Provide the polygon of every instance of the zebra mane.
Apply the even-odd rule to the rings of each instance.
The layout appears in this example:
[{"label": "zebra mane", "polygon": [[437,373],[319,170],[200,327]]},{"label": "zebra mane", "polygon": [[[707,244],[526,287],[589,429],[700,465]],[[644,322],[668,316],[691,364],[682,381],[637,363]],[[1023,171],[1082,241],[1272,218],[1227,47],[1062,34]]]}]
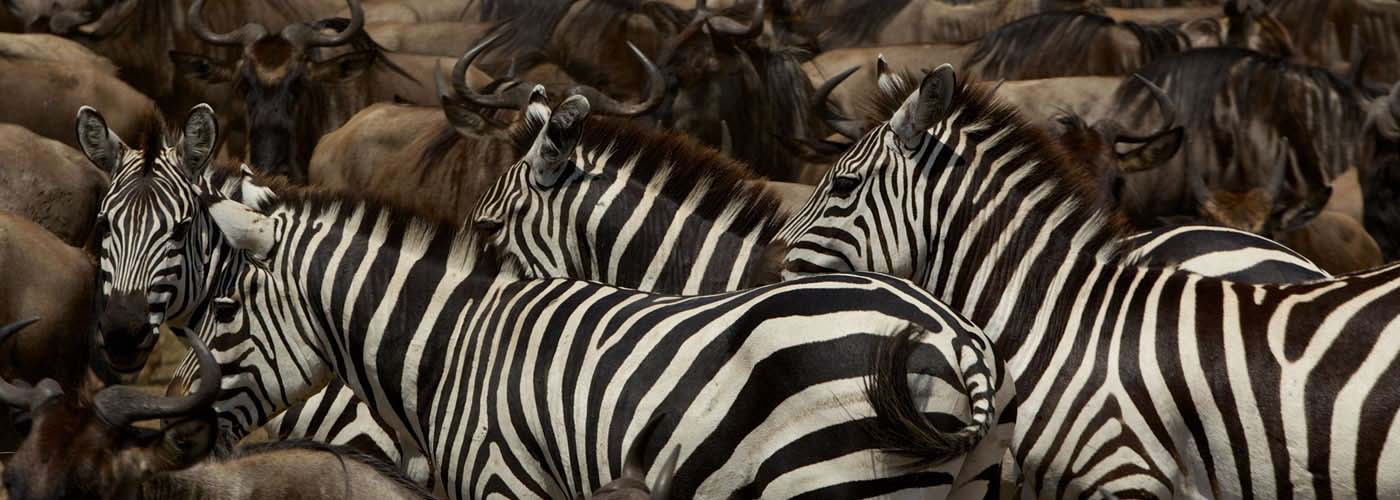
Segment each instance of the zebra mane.
[{"label": "zebra mane", "polygon": [[713,220],[726,210],[739,209],[734,225],[735,229],[749,229],[765,223],[774,234],[787,219],[780,211],[781,199],[756,181],[763,180],[746,164],[730,158],[701,144],[687,135],[637,125],[630,121],[604,117],[589,118],[579,145],[591,157],[606,150],[611,152],[610,168],[631,168],[632,179],[648,179],[665,174],[667,183],[663,190],[672,199],[681,200],[697,186],[705,186],[706,200],[696,208],[696,215]]},{"label": "zebra mane", "polygon": [[[1036,160],[1012,162],[1012,168],[1031,168],[1035,170],[1017,186],[1031,186],[1018,193],[1022,197],[1048,182],[1053,187],[1046,199],[1053,201],[1028,214],[1028,218],[1049,218],[1054,207],[1073,202],[1075,206],[1062,222],[1063,227],[1078,228],[1097,226],[1097,231],[1090,231],[1095,239],[1089,247],[1103,249],[1105,259],[1118,257],[1121,249],[1117,243],[1135,232],[1123,212],[1103,210],[1094,200],[1099,198],[1099,183],[1089,169],[1077,164],[1061,143],[1041,129],[1026,122],[1012,106],[991,95],[989,87],[972,81],[962,81],[951,99],[955,106],[947,113],[964,124],[970,142],[976,143],[1010,129],[1006,139],[994,148],[998,151],[1024,150],[1020,157]],[[886,122],[910,94],[917,91],[921,77],[911,72],[903,72],[888,89],[883,88],[868,99],[863,108],[867,122],[876,125]]]}]

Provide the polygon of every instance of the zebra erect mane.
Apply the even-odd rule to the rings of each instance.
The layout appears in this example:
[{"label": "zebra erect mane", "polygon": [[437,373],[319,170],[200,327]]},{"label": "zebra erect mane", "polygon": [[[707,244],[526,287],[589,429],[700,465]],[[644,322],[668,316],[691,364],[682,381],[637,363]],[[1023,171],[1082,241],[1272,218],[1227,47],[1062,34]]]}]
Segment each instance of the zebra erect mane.
[{"label": "zebra erect mane", "polygon": [[733,227],[737,230],[749,229],[764,223],[769,231],[776,232],[785,222],[786,217],[780,215],[780,198],[755,181],[764,180],[746,164],[730,158],[700,143],[687,135],[636,125],[631,121],[601,117],[592,117],[585,128],[579,147],[587,151],[610,150],[614,158],[635,159],[635,161],[613,161],[608,163],[632,168],[632,178],[652,178],[663,173],[668,180],[666,190],[685,190],[672,197],[677,200],[685,199],[685,194],[697,186],[705,186],[706,198],[725,201],[725,203],[700,203],[695,214],[710,219],[718,218],[721,212],[737,206],[740,210]]},{"label": "zebra erect mane", "polygon": [[372,193],[335,190],[316,186],[299,185],[282,176],[259,176],[257,184],[275,194],[275,198],[269,200],[257,209],[264,213],[270,213],[279,208],[310,210],[313,214],[323,212],[332,207],[354,207],[368,214],[387,214],[390,220],[421,223],[430,226],[442,226],[442,230],[457,232],[462,226],[461,221],[454,218],[453,214],[424,212],[402,206],[396,201],[380,197]]},{"label": "zebra erect mane", "polygon": [[[1048,198],[1060,202],[1047,204],[1052,207],[1065,203],[1077,203],[1064,222],[1064,227],[1098,226],[1097,236],[1104,241],[1092,247],[1107,251],[1100,256],[1107,258],[1116,257],[1120,250],[1113,242],[1119,241],[1135,232],[1126,216],[1120,211],[1106,211],[1093,202],[1099,195],[1098,180],[1091,174],[1091,170],[1077,165],[1063,145],[1040,128],[1029,124],[1016,112],[1014,107],[999,100],[989,93],[989,87],[973,81],[962,81],[957,87],[952,100],[954,106],[946,116],[955,116],[962,128],[978,128],[968,134],[970,142],[976,143],[1006,131],[1006,143],[996,145],[997,150],[1025,149],[1022,158],[1034,158],[1035,162],[1019,161],[1013,163],[1021,168],[1035,168],[1028,180],[1019,185],[1039,186],[1051,181],[1053,189]],[[889,120],[909,95],[917,90],[921,77],[906,71],[887,89],[883,88],[868,99],[861,108],[870,127],[881,124]],[[1050,217],[1048,213],[1028,213],[1028,217]]]}]

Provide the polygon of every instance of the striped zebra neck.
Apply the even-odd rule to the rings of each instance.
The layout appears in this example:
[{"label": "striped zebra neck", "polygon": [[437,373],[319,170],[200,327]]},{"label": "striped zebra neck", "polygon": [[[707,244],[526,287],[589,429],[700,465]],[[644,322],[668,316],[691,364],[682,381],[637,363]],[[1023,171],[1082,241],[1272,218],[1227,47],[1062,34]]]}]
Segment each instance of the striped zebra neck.
[{"label": "striped zebra neck", "polygon": [[[392,419],[388,415],[404,415],[399,387],[379,387],[383,360],[364,350],[391,333],[370,325],[389,319],[376,317],[376,309],[397,303],[406,285],[431,287],[433,283],[454,284],[453,301],[477,301],[487,293],[496,279],[515,281],[514,274],[505,273],[471,230],[427,220],[370,202],[343,198],[341,194],[283,191],[267,215],[276,223],[277,243],[264,261],[243,257],[224,269],[234,275],[228,296],[258,312],[275,311],[275,317],[253,325],[245,317],[238,328],[218,330],[220,321],[205,321],[199,335],[209,340],[225,374],[224,393],[230,397],[216,404],[226,439],[236,440],[322,388],[333,376],[338,377],[392,426],[401,427],[408,418]],[[285,343],[267,350],[252,347],[269,339],[285,339]],[[379,353],[391,360],[403,355],[392,350],[406,347],[396,344]],[[407,270],[419,266],[425,274],[409,280]],[[256,339],[249,329],[265,330]],[[230,388],[229,377],[238,380]]]},{"label": "striped zebra neck", "polygon": [[646,291],[692,295],[741,289],[771,279],[760,271],[766,267],[765,249],[785,220],[779,211],[780,202],[747,167],[699,145],[684,136],[641,128],[619,120],[591,118],[570,163],[571,174],[546,188],[530,180],[530,164],[523,160],[507,171],[483,197],[472,220],[490,220],[500,226],[487,240],[506,260],[515,262],[526,276],[535,278],[562,277],[592,280]]}]

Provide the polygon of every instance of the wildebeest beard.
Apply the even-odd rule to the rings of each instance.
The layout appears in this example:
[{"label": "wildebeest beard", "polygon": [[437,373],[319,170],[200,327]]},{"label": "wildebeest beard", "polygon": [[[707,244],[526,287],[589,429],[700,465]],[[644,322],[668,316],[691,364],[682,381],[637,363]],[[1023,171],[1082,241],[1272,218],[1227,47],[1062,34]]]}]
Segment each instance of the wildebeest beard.
[{"label": "wildebeest beard", "polygon": [[297,184],[308,181],[308,165],[316,143],[324,131],[324,110],[328,103],[326,91],[300,71],[288,74],[271,85],[256,84],[250,68],[244,67],[245,74],[241,81],[247,89],[243,92],[248,128],[248,161],[262,172],[271,175],[284,175]]}]

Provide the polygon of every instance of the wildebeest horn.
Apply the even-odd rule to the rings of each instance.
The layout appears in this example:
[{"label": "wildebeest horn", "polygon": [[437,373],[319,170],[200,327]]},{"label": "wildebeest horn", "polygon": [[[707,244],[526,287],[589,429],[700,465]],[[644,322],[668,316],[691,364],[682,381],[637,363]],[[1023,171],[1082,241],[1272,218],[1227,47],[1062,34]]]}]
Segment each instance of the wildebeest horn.
[{"label": "wildebeest horn", "polygon": [[200,387],[192,394],[179,397],[166,397],[153,395],[132,387],[124,386],[109,387],[96,394],[93,401],[95,412],[109,425],[117,427],[144,420],[183,416],[213,404],[220,392],[220,367],[204,341],[196,335],[186,335],[199,364]]},{"label": "wildebeest horn", "polygon": [[[763,31],[765,19],[765,8],[766,0],[757,0],[757,4],[751,19],[747,26],[727,16],[712,16],[707,22],[712,33],[718,35],[737,38],[751,38],[759,36]],[[703,9],[704,2],[700,0],[699,5]]]},{"label": "wildebeest horn", "polygon": [[847,69],[825,81],[814,93],[809,104],[812,110],[818,113],[835,131],[851,140],[859,140],[864,133],[862,129],[855,121],[848,118],[835,115],[827,105],[831,93],[835,88],[852,74],[862,67],[858,65]]},{"label": "wildebeest horn", "polygon": [[502,37],[503,33],[496,33],[479,42],[465,53],[454,65],[452,71],[452,87],[458,98],[480,107],[490,109],[517,109],[525,104],[517,96],[511,96],[495,94],[489,95],[483,95],[471,89],[466,80],[466,74],[476,57]]},{"label": "wildebeest horn", "polygon": [[586,97],[595,113],[619,116],[634,116],[643,114],[652,110],[661,103],[665,96],[666,80],[658,68],[632,43],[628,42],[628,46],[638,60],[645,68],[648,76],[647,88],[648,92],[646,99],[638,103],[624,104],[619,102],[602,92],[590,86],[582,85],[575,86],[570,90],[569,95],[580,95]]},{"label": "wildebeest horn", "polygon": [[251,22],[236,30],[225,34],[213,33],[205,24],[201,14],[206,0],[195,0],[190,8],[188,21],[190,29],[197,37],[206,42],[216,45],[240,45],[244,43],[251,42],[267,34],[267,28],[257,22]]},{"label": "wildebeest horn", "polygon": [[[20,407],[33,409],[37,405],[62,392],[57,383],[51,379],[43,379],[36,387],[31,387],[26,384],[14,385],[0,377],[0,402],[15,407]],[[0,344],[15,334],[39,320],[37,317],[0,326]]]},{"label": "wildebeest horn", "polygon": [[1117,142],[1138,143],[1148,142],[1155,138],[1171,131],[1174,126],[1175,118],[1175,107],[1170,98],[1162,88],[1138,74],[1132,75],[1146,86],[1153,95],[1161,110],[1163,122],[1159,130],[1153,133],[1143,136],[1132,135],[1126,133],[1118,134]]},{"label": "wildebeest horn", "polygon": [[726,156],[733,157],[732,137],[727,120],[721,120],[721,139],[720,152]]},{"label": "wildebeest horn", "polygon": [[325,47],[343,45],[359,34],[364,26],[365,20],[364,12],[360,0],[347,0],[351,13],[351,18],[348,26],[335,35],[327,35],[314,31],[309,31],[304,43],[310,47]]}]

